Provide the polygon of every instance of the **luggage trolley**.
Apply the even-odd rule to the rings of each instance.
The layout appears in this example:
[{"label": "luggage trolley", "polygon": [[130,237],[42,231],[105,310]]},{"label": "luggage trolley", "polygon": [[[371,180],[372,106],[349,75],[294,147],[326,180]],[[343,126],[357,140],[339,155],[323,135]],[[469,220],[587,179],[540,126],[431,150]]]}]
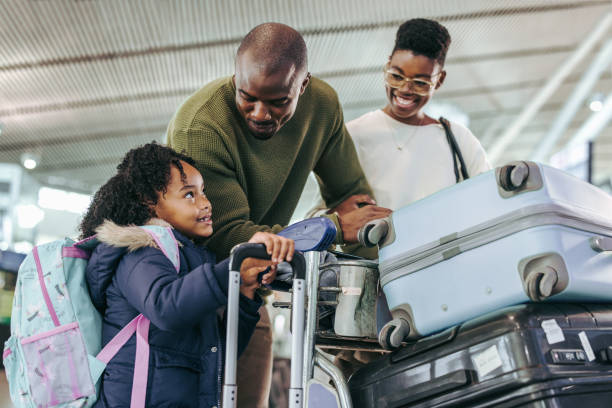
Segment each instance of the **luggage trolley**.
[{"label": "luggage trolley", "polygon": [[[331,265],[326,263],[321,264],[320,252],[309,252],[305,254],[307,268],[306,279],[307,297],[306,326],[304,334],[303,365],[302,385],[305,391],[307,407],[336,407],[349,408],[353,406],[348,386],[343,374],[320,350],[388,351],[379,346],[376,335],[377,331],[375,319],[376,314],[371,311],[365,311],[364,315],[372,316],[369,324],[353,320],[349,322],[346,320],[355,309],[355,302],[366,297],[371,299],[371,307],[375,307],[376,290],[378,278],[377,273],[373,276],[368,276],[368,272],[376,271],[376,262],[358,259],[338,259],[338,279],[337,286],[319,286],[320,271]],[[318,330],[318,308],[322,305],[332,305],[336,307],[334,323],[334,330]],[[335,388],[333,391],[313,377],[315,365],[331,378]],[[319,301],[319,292],[334,292],[339,296],[337,301]],[[360,291],[367,291],[362,297]]]},{"label": "luggage trolley", "polygon": [[[240,266],[243,260],[249,257],[254,257],[264,259],[270,259],[263,244],[240,244],[232,249],[229,265],[230,273],[228,292],[226,352],[224,382],[222,399],[224,408],[237,407],[237,399],[236,370],[237,362],[238,317],[239,309]],[[302,352],[304,344],[302,340],[303,326],[296,323],[293,327],[292,344],[291,375],[289,395],[290,407],[302,408],[303,390],[301,378],[302,370]],[[292,322],[304,321],[304,279],[305,269],[304,255],[295,251],[291,264],[293,272]]]},{"label": "luggage trolley", "polygon": [[[323,349],[350,350],[385,351],[376,342],[376,328],[366,324],[358,327],[357,332],[344,322],[334,325],[340,333],[329,330],[318,330],[318,310],[320,306],[349,307],[354,294],[343,294],[342,285],[351,289],[372,290],[372,281],[377,282],[377,277],[366,279],[367,269],[374,270],[376,263],[372,261],[344,260],[337,262],[340,269],[337,286],[319,287],[319,271],[331,265],[320,262],[321,251],[329,246],[330,237],[335,236],[335,227],[327,218],[306,220],[291,226],[279,234],[293,238],[296,242],[296,248],[306,251],[303,255],[296,250],[292,263],[292,303],[274,305],[291,308],[292,335],[291,370],[289,397],[289,407],[298,408],[305,406],[321,408],[352,408],[352,402],[346,380],[341,372],[315,345]],[[238,303],[239,298],[240,266],[243,260],[248,257],[269,258],[264,246],[260,244],[240,244],[233,249],[230,258],[230,282],[228,292],[228,304],[225,371],[222,401],[224,408],[236,406],[236,382]],[[335,390],[313,378],[315,365],[330,377],[334,385]],[[339,299],[330,301],[319,301],[319,291],[337,294]],[[350,279],[362,279],[365,283],[360,286]],[[368,336],[362,336],[364,329]],[[341,270],[346,266],[346,274]],[[285,290],[289,289],[285,283]]]}]

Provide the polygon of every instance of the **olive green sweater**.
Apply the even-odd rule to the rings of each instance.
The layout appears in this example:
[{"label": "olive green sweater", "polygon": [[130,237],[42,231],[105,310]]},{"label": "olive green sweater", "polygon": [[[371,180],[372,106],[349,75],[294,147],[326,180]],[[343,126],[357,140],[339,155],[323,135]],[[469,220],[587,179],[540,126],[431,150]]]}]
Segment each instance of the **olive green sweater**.
[{"label": "olive green sweater", "polygon": [[[314,171],[318,179],[322,195],[328,207],[332,208],[353,194],[371,193],[357,157],[353,143],[344,124],[342,111],[335,91],[321,79],[313,78],[300,98],[294,116],[269,140],[258,140],[249,133],[244,119],[238,112],[235,101],[235,88],[232,79],[228,77],[211,82],[189,97],[176,112],[168,127],[168,143],[171,147],[192,157],[203,176],[207,195],[212,205],[214,233],[206,244],[223,260],[235,244],[248,241],[256,231],[280,231],[289,221],[295,209],[310,172]],[[339,232],[336,242],[340,244],[343,238]]]}]

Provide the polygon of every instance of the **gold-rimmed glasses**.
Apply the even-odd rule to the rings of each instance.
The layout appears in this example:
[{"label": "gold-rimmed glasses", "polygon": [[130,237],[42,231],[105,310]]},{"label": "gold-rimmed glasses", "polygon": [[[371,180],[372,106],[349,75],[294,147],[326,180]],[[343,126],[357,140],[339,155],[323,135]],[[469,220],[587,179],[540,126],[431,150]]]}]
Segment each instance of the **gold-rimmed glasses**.
[{"label": "gold-rimmed glasses", "polygon": [[[413,78],[407,77],[389,68],[388,64],[383,68],[385,82],[389,87],[397,89],[401,88],[408,84],[410,90],[418,95],[425,96],[430,93],[431,89],[435,87],[436,83],[420,78]],[[436,77],[442,73],[440,72],[432,77]]]}]

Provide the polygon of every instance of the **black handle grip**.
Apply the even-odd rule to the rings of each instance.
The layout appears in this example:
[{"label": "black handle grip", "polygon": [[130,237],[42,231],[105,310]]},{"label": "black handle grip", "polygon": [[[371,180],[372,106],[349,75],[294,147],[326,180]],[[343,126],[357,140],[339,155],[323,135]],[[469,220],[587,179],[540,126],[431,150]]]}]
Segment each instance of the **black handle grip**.
[{"label": "black handle grip", "polygon": [[[233,247],[230,253],[229,267],[231,271],[239,271],[242,263],[245,259],[250,257],[262,259],[270,259],[270,255],[268,254],[264,244],[250,243],[242,243],[244,244],[239,244]],[[291,262],[289,262],[292,267],[293,275],[294,279],[304,279],[306,271],[306,263],[303,254],[295,250]]]},{"label": "black handle grip", "polygon": [[388,386],[382,388],[379,392],[383,395],[389,395],[386,399],[387,405],[395,407],[406,406],[412,402],[451,392],[452,391],[471,384],[477,379],[477,374],[475,370],[457,370],[433,379],[419,383],[409,385],[402,390],[392,389]]}]

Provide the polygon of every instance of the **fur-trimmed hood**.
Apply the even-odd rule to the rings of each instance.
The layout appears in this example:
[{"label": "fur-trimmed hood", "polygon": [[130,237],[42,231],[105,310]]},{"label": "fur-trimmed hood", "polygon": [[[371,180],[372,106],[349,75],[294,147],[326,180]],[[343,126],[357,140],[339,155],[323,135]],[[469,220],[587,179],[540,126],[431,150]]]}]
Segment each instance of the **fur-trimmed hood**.
[{"label": "fur-trimmed hood", "polygon": [[[94,250],[95,255],[90,258],[87,270],[87,276],[91,297],[94,304],[101,312],[104,308],[106,295],[105,290],[111,282],[119,263],[126,253],[132,252],[143,248],[150,247],[157,248],[157,245],[151,236],[141,228],[135,225],[121,226],[109,220],[107,220],[96,229],[96,238],[100,245]],[[172,227],[168,223],[160,219],[154,218],[148,221],[146,225],[156,225],[166,227]],[[178,239],[179,245],[182,245]]]},{"label": "fur-trimmed hood", "polygon": [[[118,248],[127,248],[128,252],[132,252],[138,249],[146,247],[158,247],[152,236],[141,228],[135,225],[121,226],[109,220],[105,220],[96,230],[96,237],[99,242]],[[158,218],[152,218],[145,224],[173,228],[170,224],[163,220]]]}]

